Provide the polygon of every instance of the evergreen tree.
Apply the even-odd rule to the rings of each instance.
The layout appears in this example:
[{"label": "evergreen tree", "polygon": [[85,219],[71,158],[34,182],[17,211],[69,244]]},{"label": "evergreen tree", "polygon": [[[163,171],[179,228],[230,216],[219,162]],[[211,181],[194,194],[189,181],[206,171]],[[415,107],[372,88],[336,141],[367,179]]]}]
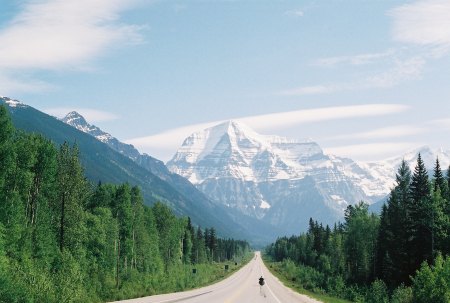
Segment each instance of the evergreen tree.
[{"label": "evergreen tree", "polygon": [[430,246],[431,248],[431,233],[426,225],[429,216],[423,212],[430,207],[430,202],[431,198],[430,193],[430,184],[427,171],[421,157],[420,153],[419,153],[416,166],[412,177],[412,181],[410,187],[411,197],[413,201],[411,212],[411,218],[413,223],[411,235],[411,263],[412,267],[410,271],[419,269],[421,263],[425,260],[431,261]]},{"label": "evergreen tree", "polygon": [[308,234],[313,234],[315,232],[316,228],[315,222],[313,220],[311,216],[309,222]]},{"label": "evergreen tree", "polygon": [[[390,212],[387,205],[383,204],[380,216],[380,224],[378,236],[377,257],[377,277],[383,280],[388,284],[394,283],[395,278],[393,276],[395,272],[391,261],[390,256],[392,256],[392,252],[394,240],[393,230],[389,216]],[[391,195],[388,201],[389,205],[394,205],[395,201],[397,198],[394,190],[392,190]]]},{"label": "evergreen tree", "polygon": [[[209,240],[208,246],[210,250],[211,256],[211,260],[213,261],[218,258],[217,250],[218,246],[215,229],[212,226],[210,230],[209,229],[209,233],[208,242]],[[214,254],[216,251],[216,256],[214,256]]]},{"label": "evergreen tree", "polygon": [[449,193],[448,181],[447,180],[444,176],[441,170],[440,164],[438,158],[436,158],[433,177],[434,177],[434,191],[436,192],[438,187],[440,188],[441,192],[441,197],[447,200]]}]

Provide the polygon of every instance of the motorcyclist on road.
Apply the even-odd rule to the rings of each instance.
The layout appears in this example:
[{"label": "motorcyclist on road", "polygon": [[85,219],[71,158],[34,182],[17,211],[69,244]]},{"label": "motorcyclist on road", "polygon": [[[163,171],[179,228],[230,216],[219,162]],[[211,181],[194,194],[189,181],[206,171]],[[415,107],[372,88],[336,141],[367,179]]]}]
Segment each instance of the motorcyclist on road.
[{"label": "motorcyclist on road", "polygon": [[259,284],[262,286],[265,284],[264,279],[262,276],[259,278]]}]

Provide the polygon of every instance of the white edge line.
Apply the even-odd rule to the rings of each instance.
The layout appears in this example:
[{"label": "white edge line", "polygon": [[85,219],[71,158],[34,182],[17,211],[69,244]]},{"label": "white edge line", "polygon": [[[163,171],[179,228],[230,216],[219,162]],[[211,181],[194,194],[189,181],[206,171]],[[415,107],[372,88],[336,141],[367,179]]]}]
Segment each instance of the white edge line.
[{"label": "white edge line", "polygon": [[[269,283],[266,283],[267,287],[275,299],[276,299],[278,303],[281,303],[271,290],[268,284]],[[262,267],[260,267],[262,275],[264,275],[262,268]],[[261,261],[259,262],[263,264],[263,267],[266,267],[265,266],[261,259],[260,259]]]}]

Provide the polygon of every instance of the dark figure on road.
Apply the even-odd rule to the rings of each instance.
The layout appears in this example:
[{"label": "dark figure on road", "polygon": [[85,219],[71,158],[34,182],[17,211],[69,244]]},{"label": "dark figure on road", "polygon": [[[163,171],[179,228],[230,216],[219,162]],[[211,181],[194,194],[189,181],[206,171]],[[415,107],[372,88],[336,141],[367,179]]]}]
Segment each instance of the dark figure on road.
[{"label": "dark figure on road", "polygon": [[265,284],[264,279],[261,275],[261,278],[259,278],[259,284],[262,286]]}]

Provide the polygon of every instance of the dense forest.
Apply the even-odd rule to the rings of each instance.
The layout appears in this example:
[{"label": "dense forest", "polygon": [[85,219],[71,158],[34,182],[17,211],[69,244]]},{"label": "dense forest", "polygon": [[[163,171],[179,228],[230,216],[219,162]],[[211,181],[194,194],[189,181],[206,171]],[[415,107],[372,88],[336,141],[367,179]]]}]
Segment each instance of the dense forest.
[{"label": "dense forest", "polygon": [[406,162],[403,160],[396,176],[396,182],[387,201],[383,206],[380,215],[368,211],[369,205],[362,202],[354,206],[350,204],[345,211],[345,223],[337,222],[332,229],[310,219],[309,230],[297,236],[279,238],[275,243],[268,246],[265,251],[268,258],[279,263],[278,270],[288,278],[294,280],[305,288],[321,294],[326,294],[356,302],[450,302],[450,257],[445,258],[450,252],[450,193],[449,189],[450,169],[444,175],[436,158],[433,177],[430,178],[419,153],[414,172],[411,172]]},{"label": "dense forest", "polygon": [[84,169],[79,159],[81,153],[76,144],[65,143],[58,147],[50,140],[39,134],[26,133],[15,129],[7,112],[7,108],[3,104],[0,108],[0,302],[101,302],[182,290],[207,284],[223,276],[223,265],[217,263],[244,258],[251,254],[249,245],[246,241],[217,238],[214,227],[202,231],[201,226],[194,227],[190,219],[185,217],[177,218],[166,205],[158,202],[151,206],[146,206],[139,187],[125,183],[120,185],[93,183],[84,177]]}]

